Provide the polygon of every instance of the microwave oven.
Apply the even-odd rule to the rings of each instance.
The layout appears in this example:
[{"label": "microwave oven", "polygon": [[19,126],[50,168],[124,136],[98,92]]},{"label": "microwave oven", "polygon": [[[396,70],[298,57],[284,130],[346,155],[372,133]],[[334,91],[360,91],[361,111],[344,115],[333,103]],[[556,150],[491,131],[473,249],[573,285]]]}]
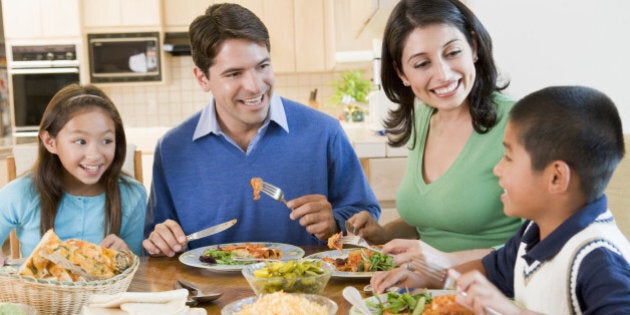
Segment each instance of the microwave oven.
[{"label": "microwave oven", "polygon": [[90,82],[95,83],[138,82],[162,81],[160,42],[160,37],[158,32],[142,32],[140,33],[119,33],[97,34],[88,34],[88,53],[90,73]]}]

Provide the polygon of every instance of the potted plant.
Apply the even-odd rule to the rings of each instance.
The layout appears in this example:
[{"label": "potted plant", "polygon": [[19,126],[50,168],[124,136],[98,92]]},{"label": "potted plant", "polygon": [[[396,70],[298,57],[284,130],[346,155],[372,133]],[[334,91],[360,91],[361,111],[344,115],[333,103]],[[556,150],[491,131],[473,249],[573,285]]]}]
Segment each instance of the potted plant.
[{"label": "potted plant", "polygon": [[334,92],[330,99],[333,102],[337,105],[344,105],[344,120],[358,122],[365,120],[365,105],[367,102],[367,97],[371,90],[371,81],[363,78],[362,72],[358,70],[352,70],[342,73],[339,80],[332,83],[334,88]]}]

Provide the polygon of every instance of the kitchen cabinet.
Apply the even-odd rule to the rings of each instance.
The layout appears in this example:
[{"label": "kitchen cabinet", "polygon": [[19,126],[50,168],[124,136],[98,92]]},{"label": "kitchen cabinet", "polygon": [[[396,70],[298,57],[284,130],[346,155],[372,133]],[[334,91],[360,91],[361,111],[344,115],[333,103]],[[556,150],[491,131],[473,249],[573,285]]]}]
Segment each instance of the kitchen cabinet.
[{"label": "kitchen cabinet", "polygon": [[7,41],[23,39],[73,38],[80,38],[79,11],[79,0],[2,0],[3,14],[3,20],[5,32],[5,37]]},{"label": "kitchen cabinet", "polygon": [[383,34],[377,34],[372,37],[364,30],[366,23],[374,14],[377,8],[372,5],[372,1],[358,0],[346,0],[340,1],[330,0],[333,6],[333,20],[334,26],[332,34],[333,40],[331,41],[334,46],[332,50],[338,52],[344,51],[367,50],[372,50],[372,38],[381,38]]},{"label": "kitchen cabinet", "polygon": [[153,27],[154,31],[156,27],[161,27],[161,0],[135,0],[131,1],[125,0],[90,0],[88,1],[82,1],[83,25],[86,29],[97,28],[99,29],[106,28],[116,29],[123,28],[127,31],[129,27]]},{"label": "kitchen cabinet", "polygon": [[363,168],[369,183],[375,194],[379,202],[393,202],[396,198],[396,193],[404,175],[406,167],[407,157],[386,157],[384,158],[362,158],[361,161]]},{"label": "kitchen cabinet", "polygon": [[163,19],[166,32],[184,32],[188,31],[189,24],[198,16],[203,14],[207,8],[211,3],[207,0],[188,0],[184,1],[178,0],[163,0],[163,9],[164,15]]}]

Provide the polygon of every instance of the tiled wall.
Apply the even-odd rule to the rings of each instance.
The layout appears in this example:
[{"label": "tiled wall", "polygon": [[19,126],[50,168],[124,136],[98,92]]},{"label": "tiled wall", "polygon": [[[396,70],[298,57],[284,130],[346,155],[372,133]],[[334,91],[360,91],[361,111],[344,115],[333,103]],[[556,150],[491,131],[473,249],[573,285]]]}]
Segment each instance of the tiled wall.
[{"label": "tiled wall", "polygon": [[[127,127],[137,127],[174,126],[199,110],[205,105],[209,96],[201,90],[193,76],[192,70],[194,66],[190,56],[175,57],[167,55],[165,59],[166,71],[166,84],[147,85],[101,86],[117,105]],[[336,117],[342,112],[326,100],[334,93],[330,83],[338,79],[340,72],[323,72],[321,73],[283,74],[275,74],[275,91],[282,96],[301,102],[306,103],[311,90],[318,88],[317,100],[320,105],[320,109]],[[369,65],[364,70],[367,77],[370,72]]]}]

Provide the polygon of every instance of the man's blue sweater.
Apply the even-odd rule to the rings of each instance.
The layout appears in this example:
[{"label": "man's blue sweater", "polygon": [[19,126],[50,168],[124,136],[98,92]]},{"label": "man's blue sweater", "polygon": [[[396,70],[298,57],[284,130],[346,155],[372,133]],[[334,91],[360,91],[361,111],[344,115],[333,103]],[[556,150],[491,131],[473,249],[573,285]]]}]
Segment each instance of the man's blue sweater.
[{"label": "man's blue sweater", "polygon": [[190,243],[189,248],[233,242],[279,242],[297,245],[323,244],[323,242],[307,232],[298,222],[289,218],[290,210],[283,204],[264,195],[255,202],[250,184],[251,178],[258,177],[281,188],[287,200],[310,194],[324,194],[332,205],[335,219],[344,230],[345,220],[361,210],[368,210],[377,220],[380,214],[380,208],[362,170],[359,160],[338,121],[323,113],[287,99],[282,99],[289,129],[289,133],[272,121],[257,146],[248,154],[228,142],[224,136],[209,134],[193,141],[193,134],[200,118],[200,112],[167,133],[158,143],[155,151],[152,186],[146,218],[145,237],[153,230],[155,225],[169,219],[179,222],[186,234],[235,218],[239,221],[235,226],[223,232]]}]

